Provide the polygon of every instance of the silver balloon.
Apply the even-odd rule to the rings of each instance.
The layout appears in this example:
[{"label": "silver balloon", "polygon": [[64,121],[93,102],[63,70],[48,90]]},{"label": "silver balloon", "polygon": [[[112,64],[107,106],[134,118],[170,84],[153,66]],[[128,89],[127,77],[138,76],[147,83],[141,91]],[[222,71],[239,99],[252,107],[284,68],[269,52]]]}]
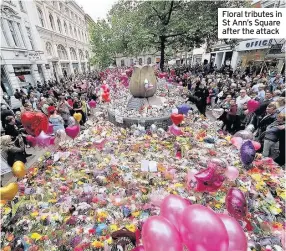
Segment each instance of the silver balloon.
[{"label": "silver balloon", "polygon": [[158,129],[156,125],[154,124],[153,123],[150,127],[150,131],[153,133],[156,133],[157,129]]},{"label": "silver balloon", "polygon": [[245,128],[245,130],[253,133],[255,130],[254,125],[250,124]]},{"label": "silver balloon", "polygon": [[162,128],[158,128],[157,132],[158,136],[164,136],[165,134],[165,130]]},{"label": "silver balloon", "polygon": [[253,140],[254,137],[252,132],[246,130],[242,130],[237,132],[232,136],[235,137],[240,137],[244,140],[250,139],[248,140]]}]

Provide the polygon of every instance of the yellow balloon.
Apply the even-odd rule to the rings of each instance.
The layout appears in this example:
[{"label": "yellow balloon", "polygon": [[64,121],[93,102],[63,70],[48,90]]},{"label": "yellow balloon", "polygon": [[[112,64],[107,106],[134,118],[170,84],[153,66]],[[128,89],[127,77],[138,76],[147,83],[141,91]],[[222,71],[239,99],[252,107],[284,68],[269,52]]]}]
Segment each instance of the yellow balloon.
[{"label": "yellow balloon", "polygon": [[9,200],[7,201],[13,200],[13,199],[17,193],[18,191],[18,184],[16,183],[11,183],[7,185],[8,186],[2,187],[0,189],[0,199],[3,200]]},{"label": "yellow balloon", "polygon": [[82,118],[82,114],[80,113],[74,113],[73,117],[74,117],[77,122],[80,122]]},{"label": "yellow balloon", "polygon": [[23,178],[25,176],[26,172],[24,163],[21,161],[16,161],[13,165],[12,167],[12,171],[15,177],[19,178]]}]

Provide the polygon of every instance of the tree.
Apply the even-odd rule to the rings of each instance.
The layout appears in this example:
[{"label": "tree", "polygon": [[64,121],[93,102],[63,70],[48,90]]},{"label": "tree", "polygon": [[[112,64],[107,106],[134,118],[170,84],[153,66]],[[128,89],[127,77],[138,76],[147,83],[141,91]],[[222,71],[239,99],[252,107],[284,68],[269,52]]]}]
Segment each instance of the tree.
[{"label": "tree", "polygon": [[217,36],[218,8],[230,7],[240,7],[245,6],[246,1],[173,1],[120,1],[114,5],[109,13],[108,19],[112,32],[113,43],[111,43],[115,52],[131,55],[137,55],[145,51],[152,49],[156,51],[160,51],[161,56],[160,67],[162,71],[164,69],[165,53],[168,48],[179,50],[190,48],[197,47],[204,43],[209,47],[218,40]]}]

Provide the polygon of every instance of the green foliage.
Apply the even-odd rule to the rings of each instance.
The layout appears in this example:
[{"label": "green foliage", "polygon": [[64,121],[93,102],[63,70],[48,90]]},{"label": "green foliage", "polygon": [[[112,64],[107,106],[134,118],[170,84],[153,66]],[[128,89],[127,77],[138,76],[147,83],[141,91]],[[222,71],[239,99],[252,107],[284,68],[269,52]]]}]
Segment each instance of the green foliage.
[{"label": "green foliage", "polygon": [[108,22],[98,21],[92,32],[93,37],[92,41],[97,60],[102,60],[102,65],[110,61],[117,54],[137,56],[145,51],[161,51],[161,69],[164,65],[165,51],[168,50],[178,51],[183,49],[188,50],[206,43],[209,48],[212,45],[218,40],[217,35],[218,8],[243,7],[247,5],[247,1],[125,1],[121,0],[113,6],[108,15]]}]

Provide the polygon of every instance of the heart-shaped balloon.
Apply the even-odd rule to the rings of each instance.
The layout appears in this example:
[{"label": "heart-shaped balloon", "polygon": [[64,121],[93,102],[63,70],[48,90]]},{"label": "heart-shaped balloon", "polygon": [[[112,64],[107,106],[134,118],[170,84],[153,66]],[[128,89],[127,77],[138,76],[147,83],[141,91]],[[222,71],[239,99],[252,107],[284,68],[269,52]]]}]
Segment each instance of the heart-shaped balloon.
[{"label": "heart-shaped balloon", "polygon": [[236,188],[232,188],[228,190],[225,201],[227,210],[231,216],[235,217],[237,219],[241,219],[245,217],[247,212],[247,203],[244,195],[240,189]]},{"label": "heart-shaped balloon", "polygon": [[254,112],[255,111],[259,108],[260,104],[259,101],[257,101],[252,99],[248,101],[247,104],[247,108],[250,113]]},{"label": "heart-shaped balloon", "polygon": [[36,138],[37,145],[40,147],[46,147],[50,145],[51,136],[46,134],[46,133],[42,131]]},{"label": "heart-shaped balloon", "polygon": [[48,125],[49,125],[47,116],[43,113],[39,112],[31,112],[27,111],[22,113],[21,118],[22,125],[23,125],[27,133],[33,136],[38,136],[41,132],[42,131],[47,132],[48,130]]},{"label": "heart-shaped balloon", "polygon": [[178,125],[183,121],[184,117],[184,116],[183,114],[179,114],[173,113],[172,115],[171,113],[171,118],[172,122],[176,125]]},{"label": "heart-shaped balloon", "polygon": [[74,113],[73,117],[74,117],[77,122],[80,122],[82,118],[82,114],[80,113]]},{"label": "heart-shaped balloon", "polygon": [[76,138],[80,131],[80,126],[78,125],[73,125],[75,126],[70,126],[65,129],[66,134],[73,139]]},{"label": "heart-shaped balloon", "polygon": [[209,167],[200,171],[196,174],[194,176],[197,181],[196,191],[203,192],[212,192],[216,191],[220,188],[223,183],[224,179],[225,179],[223,175],[218,173],[214,167]]}]

